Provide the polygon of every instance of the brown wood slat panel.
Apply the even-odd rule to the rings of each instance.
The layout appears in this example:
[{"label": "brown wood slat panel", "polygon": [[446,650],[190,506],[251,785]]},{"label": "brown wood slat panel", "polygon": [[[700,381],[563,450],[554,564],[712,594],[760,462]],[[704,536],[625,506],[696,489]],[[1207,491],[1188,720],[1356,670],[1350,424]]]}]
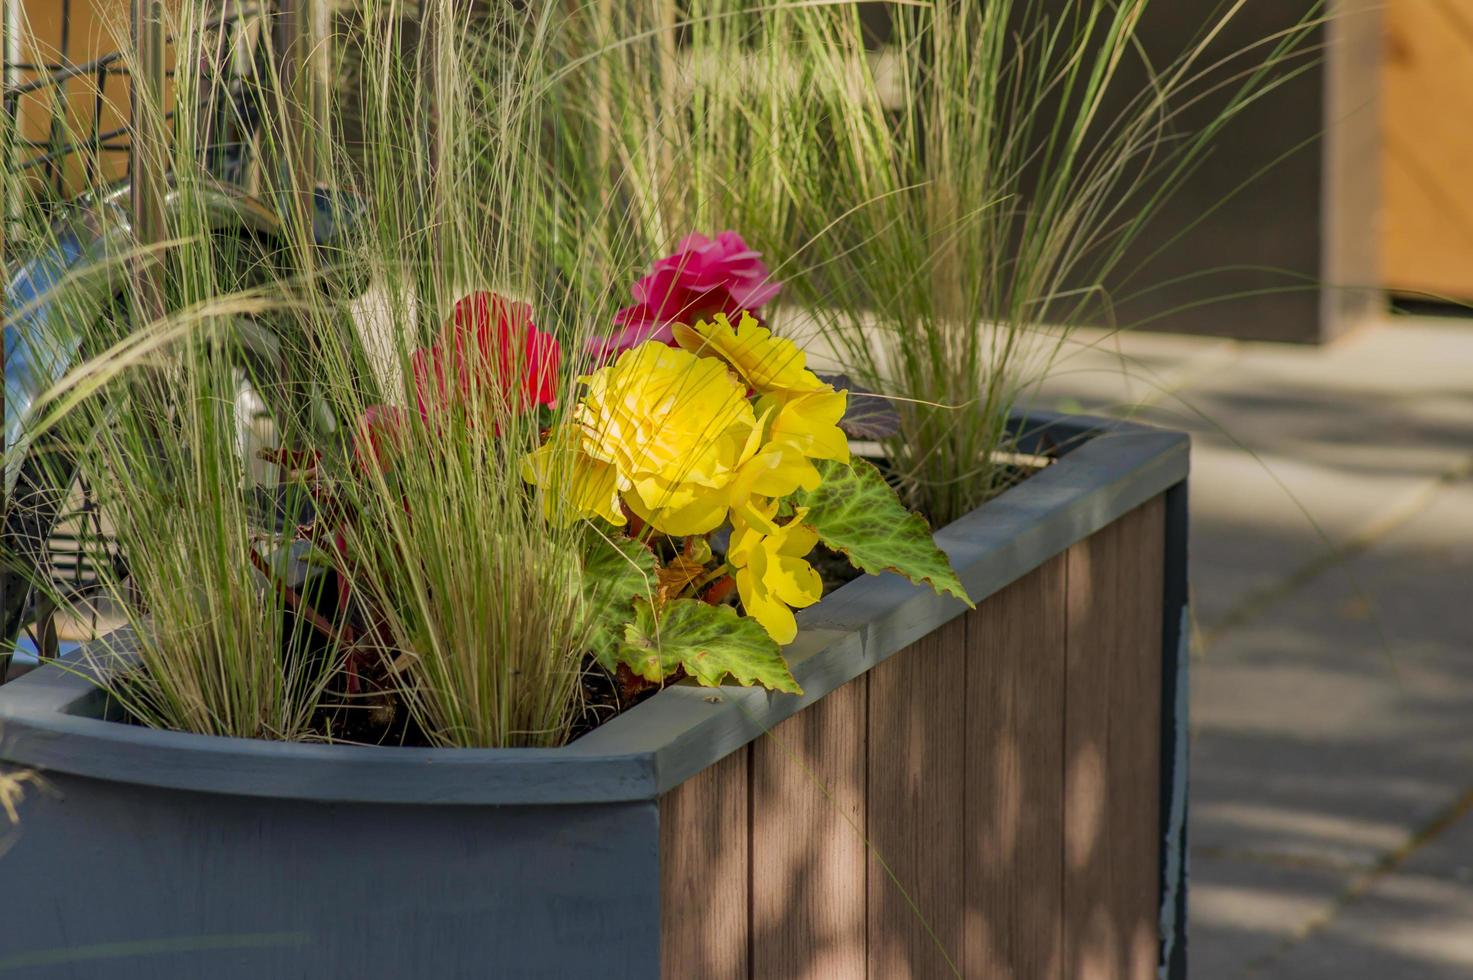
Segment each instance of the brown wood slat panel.
[{"label": "brown wood slat panel", "polygon": [[660,815],[662,976],[668,980],[745,980],[749,975],[748,945],[749,873],[748,850],[748,779],[749,749],[741,749],[660,798]]},{"label": "brown wood slat panel", "polygon": [[1062,797],[1065,630],[1065,559],[1061,555],[981,604],[967,623],[966,704],[966,818],[964,968],[967,977],[1024,980],[1062,980]]},{"label": "brown wood slat panel", "polygon": [[[870,741],[868,749],[869,833],[875,853],[869,863],[869,976],[878,980],[931,979],[953,976],[961,956],[962,909],[964,900],[962,853],[964,790],[964,667],[966,655],[966,618],[958,618],[870,671]],[[879,860],[885,861],[898,880],[892,880]]]},{"label": "brown wood slat panel", "polygon": [[1465,123],[1473,114],[1473,5],[1466,0],[1391,0],[1386,4],[1381,108],[1383,217],[1382,260],[1386,286],[1409,293],[1423,291],[1465,299],[1473,298],[1473,143],[1473,129]]},{"label": "brown wood slat panel", "polygon": [[1160,497],[1135,510],[1067,552],[1067,640],[1065,729],[1064,974],[1072,980],[1151,980],[1157,973],[1159,702],[1164,505]]},{"label": "brown wood slat panel", "polygon": [[764,980],[847,980],[866,977],[866,962],[865,727],[867,677],[859,677],[780,725],[752,745],[752,976]]}]

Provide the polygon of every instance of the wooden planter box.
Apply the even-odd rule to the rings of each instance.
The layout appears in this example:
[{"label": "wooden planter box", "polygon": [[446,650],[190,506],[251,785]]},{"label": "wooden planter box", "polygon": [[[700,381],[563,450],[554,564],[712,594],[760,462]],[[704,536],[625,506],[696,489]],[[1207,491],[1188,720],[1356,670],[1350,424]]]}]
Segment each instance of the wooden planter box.
[{"label": "wooden planter box", "polygon": [[1028,443],[1071,447],[1062,460],[937,534],[978,605],[975,612],[889,576],[851,582],[806,612],[790,657],[805,697],[678,684],[567,747],[550,750],[445,750],[276,744],[153,731],[103,720],[101,697],[81,679],[50,665],[0,689],[0,758],[44,771],[49,788],[30,793],[0,863],[16,926],[0,935],[0,966],[27,978],[608,977],[964,977],[1085,978],[1185,976],[1185,437],[1122,424],[1033,416]]}]

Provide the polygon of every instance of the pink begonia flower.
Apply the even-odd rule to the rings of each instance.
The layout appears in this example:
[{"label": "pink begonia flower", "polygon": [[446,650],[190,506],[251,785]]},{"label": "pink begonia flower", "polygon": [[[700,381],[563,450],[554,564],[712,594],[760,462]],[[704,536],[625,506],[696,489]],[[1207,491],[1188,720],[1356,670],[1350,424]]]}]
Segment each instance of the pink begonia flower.
[{"label": "pink begonia flower", "polygon": [[652,339],[668,344],[674,343],[670,325],[677,322],[690,323],[722,312],[733,318],[744,311],[757,315],[757,311],[780,292],[782,285],[770,279],[770,273],[759,252],[750,249],[738,233],[728,230],[711,239],[695,232],[680,242],[675,253],[656,262],[649,274],[636,282],[631,290],[636,303],[619,311],[613,320],[618,330],[609,336],[594,339],[589,345],[590,352],[604,359]]}]

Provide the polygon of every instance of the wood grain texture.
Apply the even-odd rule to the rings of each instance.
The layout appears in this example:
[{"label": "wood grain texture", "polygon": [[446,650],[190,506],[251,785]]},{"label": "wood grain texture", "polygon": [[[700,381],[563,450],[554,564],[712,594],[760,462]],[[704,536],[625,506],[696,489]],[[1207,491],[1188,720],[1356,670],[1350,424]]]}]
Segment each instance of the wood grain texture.
[{"label": "wood grain texture", "polygon": [[845,980],[866,977],[866,883],[865,810],[867,677],[859,677],[783,723],[752,744],[752,976],[773,980]]},{"label": "wood grain texture", "polygon": [[1165,510],[1159,497],[1037,568],[986,601],[776,727],[771,733],[666,796],[661,805],[665,978],[1013,978],[1017,980],[1150,980],[1157,961],[1159,720]]},{"label": "wood grain texture", "polygon": [[980,605],[967,622],[966,700],[964,973],[967,977],[1024,980],[1062,980],[1062,843],[1066,561],[1059,556]]},{"label": "wood grain texture", "polygon": [[1382,261],[1386,286],[1401,292],[1425,292],[1463,299],[1473,298],[1473,154],[1473,128],[1465,123],[1473,114],[1473,4],[1465,0],[1389,0],[1385,5],[1384,54],[1382,64],[1382,191],[1384,210]]},{"label": "wood grain texture", "polygon": [[1164,505],[1158,497],[1067,551],[1067,625],[1064,786],[1064,973],[1072,980],[1149,980],[1157,974],[1160,662]]},{"label": "wood grain texture", "polygon": [[889,980],[955,976],[961,960],[964,890],[963,845],[964,802],[966,618],[959,617],[873,669],[870,674],[868,771],[871,856],[869,878],[869,976]]},{"label": "wood grain texture", "polygon": [[748,771],[750,748],[742,748],[665,795],[660,800],[661,923],[662,975],[667,980],[745,980],[749,975],[748,938],[749,892]]}]

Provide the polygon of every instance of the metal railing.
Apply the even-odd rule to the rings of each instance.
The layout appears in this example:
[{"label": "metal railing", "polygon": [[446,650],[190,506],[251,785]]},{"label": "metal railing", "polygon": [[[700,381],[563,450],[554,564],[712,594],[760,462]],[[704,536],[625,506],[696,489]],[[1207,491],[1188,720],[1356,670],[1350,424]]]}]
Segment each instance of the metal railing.
[{"label": "metal railing", "polygon": [[[64,162],[68,157],[84,152],[85,182],[94,187],[101,176],[95,171],[100,157],[104,153],[130,153],[130,144],[125,140],[131,129],[125,125],[105,131],[101,128],[107,104],[108,81],[128,74],[121,51],[82,64],[37,66],[25,63],[6,63],[7,71],[47,71],[47,76],[4,90],[4,111],[13,132],[19,132],[21,99],[25,96],[51,89],[58,104],[53,109],[51,128],[46,139],[14,138],[11,149],[11,172],[18,175],[40,168],[47,168],[49,185],[59,199],[66,193]],[[71,109],[67,83],[83,76],[93,81],[93,102],[89,135],[82,139],[68,140],[65,120]],[[42,150],[29,158],[14,160],[15,150]]]},{"label": "metal railing", "polygon": [[[39,76],[21,84],[0,86],[0,107],[12,139],[10,147],[0,151],[0,165],[8,164],[12,176],[45,170],[45,183],[58,200],[67,196],[66,161],[82,154],[84,184],[90,188],[99,185],[98,163],[107,154],[131,157],[135,138],[147,143],[150,138],[168,139],[168,134],[137,133],[139,125],[149,122],[131,103],[124,123],[104,130],[109,108],[121,109],[120,100],[109,96],[117,80],[127,80],[134,72],[124,51],[115,51],[79,64],[66,59],[42,64],[7,59],[8,44],[0,45],[0,79],[8,80],[17,73]],[[140,88],[158,105],[163,87],[175,73],[166,67],[168,47],[174,41],[163,33],[162,0],[133,0],[135,50],[134,57],[140,77],[132,103],[136,103]],[[22,108],[25,98],[36,98],[46,92],[51,123],[45,138],[26,137],[22,132]],[[200,25],[203,31],[219,31],[260,16],[262,6],[223,0],[221,13]],[[79,136],[71,123],[78,107],[68,86],[80,78],[89,80],[90,111],[85,132]],[[69,4],[62,9],[62,35],[68,35]],[[175,115],[170,111],[152,116],[169,123]],[[130,165],[126,176],[131,178],[134,165]],[[19,0],[0,0],[6,6]],[[3,18],[8,33],[10,18]]]}]

